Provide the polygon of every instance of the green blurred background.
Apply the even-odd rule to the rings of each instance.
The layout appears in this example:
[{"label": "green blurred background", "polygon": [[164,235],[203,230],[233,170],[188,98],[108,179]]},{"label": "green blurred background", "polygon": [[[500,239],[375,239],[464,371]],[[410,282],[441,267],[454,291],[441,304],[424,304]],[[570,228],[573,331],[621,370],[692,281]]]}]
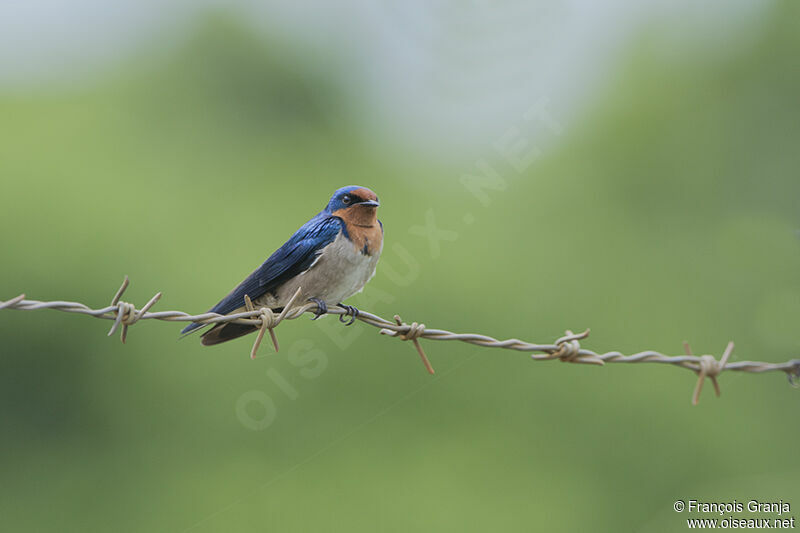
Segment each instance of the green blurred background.
[{"label": "green blurred background", "polygon": [[[142,304],[158,290],[165,293],[155,310],[205,311],[324,205],[333,189],[350,183],[368,186],[379,194],[387,244],[376,277],[353,303],[373,312],[456,331],[549,342],[567,330],[593,329],[584,345],[596,350],[680,352],[685,339],[700,353],[720,354],[728,340],[736,340],[735,360],[783,361],[800,356],[800,215],[800,8],[789,1],[766,4],[730,27],[712,17],[693,31],[705,38],[684,41],[680,35],[692,18],[660,18],[633,31],[571,115],[556,108],[535,116],[525,112],[548,101],[546,93],[531,90],[527,103],[476,147],[455,149],[434,134],[418,141],[368,117],[372,103],[352,88],[357,75],[341,53],[312,51],[298,32],[269,32],[233,12],[215,12],[192,19],[181,40],[155,34],[141,52],[73,81],[2,85],[0,89],[0,179],[2,183],[0,298],[66,299],[102,308],[128,273],[133,282],[124,299]],[[695,377],[686,370],[650,365],[596,367],[531,361],[525,354],[445,342],[423,342],[438,374],[427,376],[413,348],[363,325],[345,329],[333,318],[287,322],[279,327],[280,354],[265,344],[255,362],[247,357],[252,337],[207,349],[194,337],[178,341],[179,325],[153,321],[132,326],[126,345],[104,335],[110,323],[64,313],[2,311],[0,315],[0,520],[7,531],[680,531],[686,517],[671,510],[674,499],[788,501],[800,509],[797,457],[799,395],[781,374],[724,374],[719,400],[708,385],[697,408],[689,405]],[[515,161],[502,148],[526,142],[527,160]],[[479,195],[468,186],[490,166]],[[447,232],[432,246],[428,224]]]}]

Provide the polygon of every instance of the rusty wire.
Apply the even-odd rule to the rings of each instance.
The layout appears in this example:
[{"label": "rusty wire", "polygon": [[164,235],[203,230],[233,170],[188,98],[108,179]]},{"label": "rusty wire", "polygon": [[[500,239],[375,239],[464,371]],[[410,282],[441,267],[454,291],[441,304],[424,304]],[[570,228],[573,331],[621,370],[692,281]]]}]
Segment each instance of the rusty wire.
[{"label": "rusty wire", "polygon": [[[408,324],[395,314],[393,322],[368,312],[359,311],[355,319],[379,329],[381,334],[412,341],[428,372],[434,374],[433,369],[418,339],[462,341],[474,345],[530,352],[533,360],[558,360],[565,362],[603,366],[607,363],[661,363],[689,369],[698,375],[691,402],[696,405],[706,377],[711,378],[717,397],[721,392],[716,378],[724,371],[759,373],[780,371],[785,373],[793,386],[797,386],[800,375],[800,359],[779,363],[752,361],[728,362],[734,347],[733,342],[728,343],[719,361],[712,355],[693,355],[688,344],[684,343],[685,355],[667,355],[654,351],[646,351],[625,355],[617,351],[598,353],[581,347],[580,341],[588,337],[589,330],[576,334],[570,331],[550,344],[537,344],[515,339],[500,340],[482,334],[461,334],[439,329],[428,328],[423,324],[415,322]],[[115,321],[107,335],[112,335],[121,328],[121,341],[126,342],[128,327],[141,320],[152,319],[179,322],[195,322],[207,325],[230,322],[255,326],[259,329],[250,354],[254,358],[265,333],[269,332],[274,347],[277,352],[279,347],[274,330],[283,320],[294,320],[306,313],[312,313],[318,309],[315,303],[295,304],[300,288],[278,315],[267,307],[256,308],[249,297],[245,297],[245,311],[227,315],[208,313],[193,315],[179,311],[149,311],[162,296],[161,292],[154,295],[141,309],[120,299],[130,283],[127,276],[107,307],[93,309],[81,303],[65,301],[47,301],[27,300],[23,294],[4,302],[0,301],[0,309],[27,310],[51,309]],[[338,307],[329,307],[328,314],[344,315],[349,312]]]}]

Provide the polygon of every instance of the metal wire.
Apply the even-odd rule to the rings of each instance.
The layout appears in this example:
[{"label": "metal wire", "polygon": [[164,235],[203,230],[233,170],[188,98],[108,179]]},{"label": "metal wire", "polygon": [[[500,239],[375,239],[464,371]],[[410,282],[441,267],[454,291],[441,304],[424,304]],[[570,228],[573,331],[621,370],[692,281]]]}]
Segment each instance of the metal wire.
[{"label": "metal wire", "polygon": [[[598,365],[609,363],[661,363],[689,369],[699,375],[691,401],[696,405],[706,376],[711,379],[718,397],[721,393],[716,377],[725,371],[759,373],[779,371],[784,372],[793,386],[797,386],[800,375],[800,359],[780,363],[749,361],[728,362],[734,346],[730,341],[719,361],[712,355],[693,355],[688,344],[684,344],[686,355],[665,355],[655,351],[646,351],[625,355],[617,351],[598,353],[581,347],[580,341],[588,337],[589,330],[576,334],[568,330],[565,335],[549,344],[537,344],[515,339],[500,340],[481,334],[461,334],[439,329],[428,328],[418,322],[406,323],[396,314],[393,322],[371,313],[359,310],[354,318],[378,329],[381,334],[412,341],[427,370],[433,375],[434,371],[418,339],[449,341],[459,341],[480,346],[532,352],[531,358],[535,360],[559,360],[563,362]],[[274,329],[284,320],[294,320],[306,313],[317,311],[317,303],[294,304],[300,292],[300,288],[277,316],[270,308],[256,308],[247,296],[244,303],[245,311],[227,315],[208,313],[193,315],[179,311],[149,311],[161,297],[162,293],[157,293],[140,309],[120,299],[130,283],[127,276],[108,307],[93,309],[81,303],[66,301],[47,301],[27,300],[23,294],[0,304],[0,310],[5,309],[30,311],[48,309],[81,314],[114,321],[108,335],[112,335],[121,328],[121,341],[125,342],[129,326],[141,320],[151,319],[175,322],[195,322],[208,325],[230,322],[255,326],[259,331],[251,351],[251,358],[255,356],[265,333],[269,332],[276,352],[279,348]],[[349,315],[350,311],[337,307],[329,307],[328,314]]]}]

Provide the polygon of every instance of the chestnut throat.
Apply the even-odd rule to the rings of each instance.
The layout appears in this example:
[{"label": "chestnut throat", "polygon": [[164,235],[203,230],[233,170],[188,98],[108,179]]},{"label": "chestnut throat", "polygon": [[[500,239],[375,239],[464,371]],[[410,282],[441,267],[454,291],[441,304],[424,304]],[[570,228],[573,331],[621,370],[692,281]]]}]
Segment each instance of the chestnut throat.
[{"label": "chestnut throat", "polygon": [[377,210],[375,207],[367,206],[360,206],[356,205],[348,209],[344,212],[342,217],[348,224],[362,228],[371,228],[376,226],[377,222]]}]

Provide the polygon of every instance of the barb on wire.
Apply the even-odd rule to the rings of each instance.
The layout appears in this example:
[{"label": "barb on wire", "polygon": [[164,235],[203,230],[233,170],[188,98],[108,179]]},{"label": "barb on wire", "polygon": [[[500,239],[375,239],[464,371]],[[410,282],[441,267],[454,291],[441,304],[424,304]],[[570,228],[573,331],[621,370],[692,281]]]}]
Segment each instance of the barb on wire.
[{"label": "barb on wire", "polygon": [[[784,372],[793,386],[800,385],[800,359],[779,363],[752,361],[729,362],[734,346],[733,342],[729,343],[718,361],[713,355],[693,355],[688,343],[684,343],[685,355],[669,356],[651,350],[627,355],[617,352],[598,353],[581,347],[580,342],[589,336],[589,330],[576,334],[569,330],[551,344],[537,344],[515,339],[500,340],[482,334],[460,334],[444,330],[428,328],[423,324],[415,322],[408,324],[395,314],[393,322],[368,312],[359,311],[354,318],[378,329],[381,334],[412,341],[427,371],[433,375],[434,370],[420,343],[419,339],[459,341],[479,346],[530,352],[533,360],[559,360],[563,362],[603,366],[607,363],[661,363],[689,369],[698,376],[691,402],[697,404],[706,377],[711,380],[717,396],[721,394],[717,379],[722,372],[731,371],[751,373]],[[297,291],[278,315],[266,307],[257,308],[247,295],[243,304],[245,311],[228,315],[209,313],[194,315],[179,311],[150,311],[163,294],[158,292],[141,309],[121,299],[129,284],[127,275],[108,307],[93,309],[78,302],[27,300],[24,294],[0,303],[0,309],[27,310],[51,309],[73,313],[77,313],[114,321],[108,335],[113,335],[121,327],[121,341],[126,342],[128,327],[141,320],[151,319],[178,322],[193,322],[209,325],[224,323],[235,323],[256,326],[259,330],[250,355],[254,358],[264,336],[268,331],[276,352],[280,349],[274,329],[284,320],[295,320],[306,313],[318,311],[316,302],[296,306],[295,302],[302,289]],[[328,314],[344,315],[350,311],[336,307],[329,307]]]},{"label": "barb on wire", "polygon": [[[265,330],[269,332],[276,352],[279,352],[279,344],[274,329],[284,319],[294,303],[296,299],[301,293],[302,289],[298,288],[278,316],[276,317],[271,309],[266,307],[259,308],[258,311],[261,321],[261,325],[255,341],[251,350],[251,359],[255,359],[257,351],[264,336]],[[256,310],[249,296],[245,294],[245,306],[248,311],[252,312]]]},{"label": "barb on wire", "polygon": [[[420,356],[423,363],[429,373],[434,374],[435,372],[432,366],[418,340],[419,337],[425,333],[425,325],[414,322],[408,326],[408,330],[406,333],[402,333],[386,328],[382,328],[379,333],[381,334],[398,337],[402,340],[411,340]],[[398,326],[403,326],[404,324],[399,315],[394,315],[394,320]]]}]

